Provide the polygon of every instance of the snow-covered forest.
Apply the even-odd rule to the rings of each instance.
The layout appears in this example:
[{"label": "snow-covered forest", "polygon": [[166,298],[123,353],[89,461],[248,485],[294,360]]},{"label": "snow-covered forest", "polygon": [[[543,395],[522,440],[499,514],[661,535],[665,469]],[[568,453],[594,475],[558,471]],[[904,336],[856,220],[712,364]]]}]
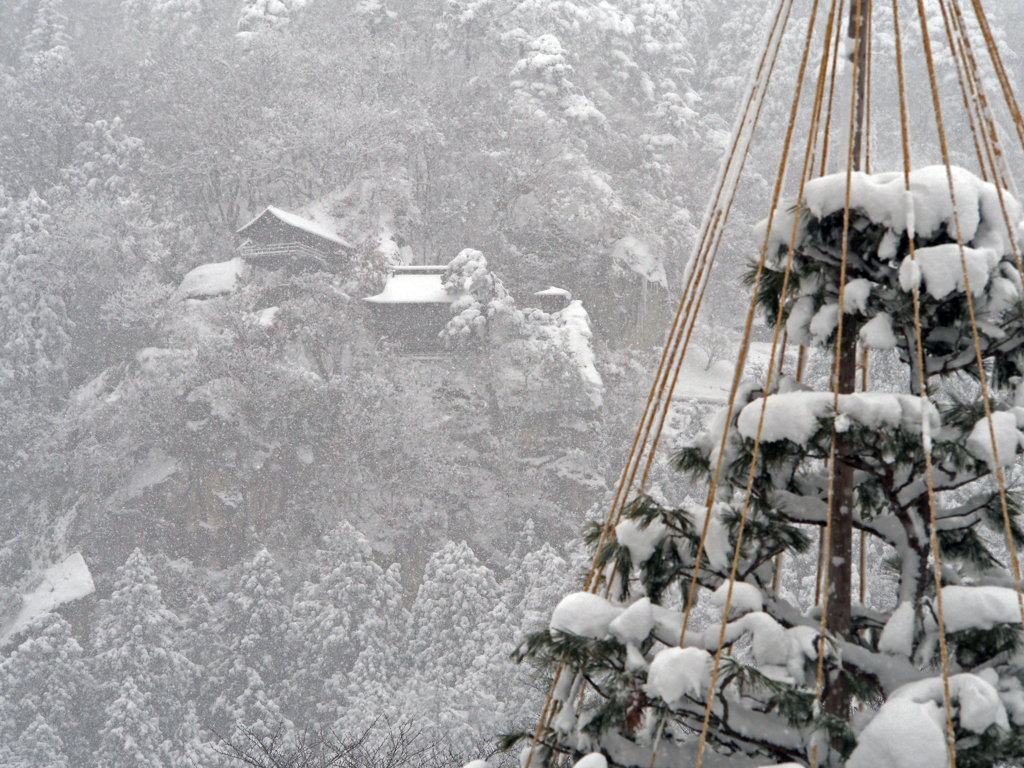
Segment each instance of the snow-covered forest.
[{"label": "snow-covered forest", "polygon": [[[723,424],[710,423],[727,396],[749,292],[744,288],[767,209],[810,3],[796,3],[716,271],[664,432],[667,454],[653,466],[646,496],[614,540],[625,584],[617,598],[651,614],[609,629],[621,608],[559,602],[581,588],[593,555],[583,539],[612,503],[741,96],[775,8],[764,0],[6,0],[0,15],[0,767],[456,767],[477,758],[518,766],[520,748],[496,755],[499,734],[533,734],[550,686],[550,664],[571,634],[585,666],[606,652],[619,673],[646,673],[658,631],[659,594],[681,601],[686,555],[670,568],[652,555],[690,542]],[[788,310],[790,336],[810,349],[803,383],[786,393],[808,418],[774,420],[775,439],[799,446],[781,486],[829,454],[822,445],[835,308],[807,275]],[[790,568],[771,592],[801,611],[813,610],[817,581],[811,512],[781,533],[766,527],[744,575],[765,590],[763,566],[784,549]],[[899,313],[865,288],[859,296],[875,389],[917,393]],[[929,599],[924,581],[892,567],[894,534],[879,523],[864,555],[873,580],[864,610],[877,646],[885,612]],[[973,436],[978,394],[959,357],[941,372],[959,462],[950,500],[967,482],[985,482],[991,463]],[[711,548],[693,626],[711,638],[733,530],[723,523]],[[761,597],[748,595],[733,629],[753,643],[792,645],[773,665],[786,669],[810,640],[761,621]],[[989,10],[1010,75],[1024,82],[1024,5],[1013,0]],[[1005,269],[1010,247],[1001,240],[984,309],[1020,336],[1007,314],[1021,278]],[[914,398],[892,395],[884,415],[851,401],[839,418],[894,431]],[[997,536],[970,528],[947,547],[985,566],[1006,557]],[[770,367],[771,301],[756,326],[746,371],[756,381]],[[876,127],[875,167],[898,168],[898,124],[883,114]],[[886,645],[927,667],[936,639],[920,626],[913,642],[892,629]],[[262,221],[333,250],[257,242]],[[964,287],[939,285],[941,264],[916,281],[936,302]],[[915,152],[920,166],[938,162],[938,142],[922,128]],[[877,8],[878,49],[891,48],[891,14]],[[910,92],[912,123],[926,125],[927,92]],[[892,72],[880,71],[877,99],[889,99]],[[935,244],[948,235],[951,216],[936,221]],[[730,439],[753,439],[742,415]],[[927,570],[927,543],[918,542],[916,569]],[[949,117],[951,136],[966,136],[966,123]],[[961,144],[952,159],[969,166],[969,148]],[[991,492],[969,514],[992,511]],[[1013,356],[997,343],[987,357]]]}]

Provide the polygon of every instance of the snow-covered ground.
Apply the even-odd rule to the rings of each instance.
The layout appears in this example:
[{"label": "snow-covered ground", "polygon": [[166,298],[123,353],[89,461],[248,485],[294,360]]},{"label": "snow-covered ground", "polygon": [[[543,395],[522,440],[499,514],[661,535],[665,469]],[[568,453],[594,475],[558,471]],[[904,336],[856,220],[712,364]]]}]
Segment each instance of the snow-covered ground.
[{"label": "snow-covered ground", "polygon": [[[673,400],[683,400],[696,399],[702,402],[715,403],[723,403],[727,401],[734,375],[737,350],[730,350],[727,358],[717,361],[705,370],[706,356],[702,350],[696,349],[692,344],[683,362],[679,379],[673,395]],[[771,342],[751,342],[745,366],[745,377],[751,377],[755,372],[762,375],[767,369],[771,354]],[[787,351],[787,370],[791,370],[795,364],[796,352],[793,348]]]},{"label": "snow-covered ground", "polygon": [[4,628],[0,638],[0,646],[26,627],[36,618],[64,604],[92,594],[95,588],[89,569],[80,553],[75,553],[60,563],[49,568],[43,572],[41,583],[23,596],[20,612],[13,622]]}]

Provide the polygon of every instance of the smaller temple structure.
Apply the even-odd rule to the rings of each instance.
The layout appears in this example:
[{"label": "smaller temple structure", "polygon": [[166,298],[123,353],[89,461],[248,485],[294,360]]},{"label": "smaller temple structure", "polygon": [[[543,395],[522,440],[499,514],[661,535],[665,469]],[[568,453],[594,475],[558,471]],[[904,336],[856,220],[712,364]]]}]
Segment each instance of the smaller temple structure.
[{"label": "smaller temple structure", "polygon": [[339,236],[323,225],[299,215],[269,205],[263,212],[238,230],[236,234],[244,239],[239,252],[245,261],[256,266],[273,270],[284,269],[291,272],[314,271],[337,272],[347,264],[353,247]]},{"label": "smaller temple structure", "polygon": [[535,298],[538,308],[549,314],[561,311],[569,304],[572,299],[572,294],[567,290],[552,286],[548,288],[533,294]]},{"label": "smaller temple structure", "polygon": [[447,265],[427,265],[423,266],[395,266],[389,276],[382,292],[364,299],[371,311],[379,335],[397,344],[402,351],[417,354],[426,354],[439,351],[444,347],[438,337],[451,315],[450,307],[457,297],[447,293],[442,282],[442,276],[447,270]]}]

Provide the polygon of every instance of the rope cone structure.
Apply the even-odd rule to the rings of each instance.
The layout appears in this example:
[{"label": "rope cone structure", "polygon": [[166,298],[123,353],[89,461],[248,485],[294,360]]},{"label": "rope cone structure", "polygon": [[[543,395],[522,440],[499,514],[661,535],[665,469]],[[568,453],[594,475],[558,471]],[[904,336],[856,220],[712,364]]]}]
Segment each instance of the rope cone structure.
[{"label": "rope cone structure", "polygon": [[[690,766],[793,762],[802,765],[950,765],[963,753],[977,766],[981,754],[1024,757],[1024,746],[1024,683],[1008,672],[1021,647],[1024,610],[1018,546],[1024,539],[1007,476],[1024,440],[1024,266],[1021,260],[1022,211],[1011,169],[1024,155],[1024,121],[981,0],[805,0],[777,0],[683,277],[681,298],[610,508],[591,538],[596,551],[582,590],[559,603],[549,628],[526,641],[518,653],[550,674],[551,684],[536,728],[522,740],[522,767],[568,765],[597,751],[606,766]],[[659,450],[689,350],[771,86],[784,55],[796,77],[774,85],[790,95],[787,124],[778,143],[777,170],[749,275],[751,292],[728,396],[706,431],[671,460],[705,482],[703,503],[673,508],[647,495],[651,478],[669,463]],[[895,605],[885,622],[873,617],[867,554],[874,546],[903,555]],[[814,605],[801,614],[779,598],[787,569],[810,544],[814,527],[820,530]],[[909,371],[910,393],[868,392],[873,350],[893,350]],[[987,564],[974,527],[983,521],[1000,530],[1007,575],[1000,583],[991,568],[956,569],[944,558]],[[774,330],[766,369],[758,381],[744,381],[758,311]],[[942,733],[938,763],[900,752],[899,728],[913,721],[919,733]],[[812,392],[804,383],[809,359],[830,369],[828,389]],[[944,401],[944,382],[969,380],[976,399]],[[990,607],[982,624],[970,624],[970,593]],[[859,532],[859,597],[853,597],[854,532]],[[971,144],[951,147],[951,123]],[[710,590],[717,619],[700,600]],[[955,165],[952,157],[971,158],[972,168]],[[915,167],[914,151],[933,160]]]}]

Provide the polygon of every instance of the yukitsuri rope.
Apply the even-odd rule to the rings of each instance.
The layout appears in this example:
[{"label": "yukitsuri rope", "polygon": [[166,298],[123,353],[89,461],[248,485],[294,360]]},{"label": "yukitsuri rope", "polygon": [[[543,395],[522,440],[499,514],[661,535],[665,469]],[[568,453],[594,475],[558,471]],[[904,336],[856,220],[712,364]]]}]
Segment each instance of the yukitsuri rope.
[{"label": "yukitsuri rope", "polygon": [[[929,78],[938,134],[950,197],[953,204],[953,218],[965,287],[965,297],[971,322],[972,336],[982,393],[982,398],[993,451],[993,463],[997,480],[1001,508],[1007,530],[1009,551],[1014,562],[1015,577],[1019,607],[1024,622],[1024,597],[1021,592],[1019,565],[1011,534],[1006,497],[1005,480],[997,446],[986,374],[984,368],[973,298],[966,262],[966,254],[956,202],[955,189],[950,163],[948,146],[938,93],[938,87],[927,24],[923,17],[923,0],[917,0],[919,11],[922,16],[922,35],[929,72]],[[1008,229],[1007,234],[1012,243],[1014,238],[1013,229]],[[1001,192],[996,196],[1001,198]]]},{"label": "yukitsuri rope", "polygon": [[[772,363],[767,373],[757,431],[753,446],[744,499],[730,571],[726,596],[704,712],[695,768],[700,768],[703,758],[725,638],[739,560],[742,550],[743,534],[749,510],[768,398],[771,396],[771,382],[777,352],[797,233],[799,228],[799,212],[794,217],[776,320],[771,359]],[[738,361],[729,408],[717,462],[715,484],[717,481],[725,451],[735,397],[756,305],[757,294],[771,236],[774,215],[788,160],[789,145],[799,106],[803,79],[816,25],[818,2],[815,0],[812,7],[800,73],[778,175],[775,194],[769,216],[760,259],[752,290],[752,297],[744,338],[744,346]],[[827,62],[823,56],[816,89],[812,118],[800,179],[798,201],[802,199],[812,162],[823,98]],[[692,605],[700,556],[699,551],[679,644],[684,643],[686,627]],[[834,3],[826,24],[825,45],[829,42],[835,20]],[[705,520],[705,532],[711,515],[715,488],[713,483]]]},{"label": "yukitsuri rope", "polygon": [[[932,559],[934,566],[935,589],[939,628],[939,655],[942,667],[942,699],[946,716],[946,748],[949,754],[949,766],[956,768],[956,737],[953,731],[952,716],[952,699],[949,689],[949,652],[946,646],[945,627],[942,605],[942,568],[935,515],[935,483],[932,462],[932,443],[929,418],[924,404],[930,402],[925,364],[925,348],[921,325],[921,287],[914,285],[910,294],[913,304],[913,327],[918,356],[918,384],[921,400],[921,431],[922,449],[925,456],[925,474],[928,490],[928,507],[931,530]],[[903,45],[900,33],[898,0],[892,0],[896,50],[896,69],[899,94],[900,130],[903,152],[903,181],[908,217],[912,215],[913,202],[910,196],[910,138],[907,117],[906,83],[903,68]],[[929,63],[930,77],[934,84],[934,70],[931,57],[931,45],[927,38],[928,30],[923,8],[919,2],[922,28],[926,37],[925,48]],[[914,232],[907,228],[907,238],[911,261],[916,261]],[[954,217],[956,210],[956,199],[951,197]]]},{"label": "yukitsuri rope", "polygon": [[[728,427],[734,414],[737,394],[749,346],[750,335],[756,308],[757,291],[767,255],[767,250],[775,214],[780,198],[801,96],[804,76],[814,30],[813,22],[808,28],[808,35],[803,53],[792,107],[783,145],[783,150],[772,198],[765,236],[754,280],[750,305],[739,350],[726,411],[726,418],[715,469],[707,494],[706,513],[696,555],[693,575],[684,608],[684,620],[680,635],[679,646],[683,645],[693,603],[699,567],[704,550],[729,433]],[[819,81],[815,109],[818,113],[822,89]],[[777,352],[778,326],[772,352],[772,360]],[[815,131],[811,130],[808,136],[809,144],[813,143]],[[816,15],[819,0],[815,0],[812,13]]]},{"label": "yukitsuri rope", "polygon": [[1022,150],[1024,150],[1024,118],[1014,95],[1012,87],[996,43],[980,0],[971,0],[973,10],[987,47],[991,61],[1004,96],[1004,100],[1012,118]]},{"label": "yukitsuri rope", "polygon": [[[647,478],[685,355],[688,347],[726,223],[734,201],[735,187],[745,163],[750,141],[761,112],[768,83],[773,72],[782,37],[792,6],[792,0],[785,0],[777,10],[775,21],[750,92],[749,110],[751,102],[756,102],[750,127],[746,131],[746,114],[734,134],[742,140],[742,151],[738,150],[739,144],[734,142],[722,177],[727,198],[724,209],[719,208],[723,186],[708,210],[717,209],[713,220],[716,227],[706,230],[693,259],[698,265],[690,274],[663,357],[669,364],[660,370],[650,400],[652,406],[643,426],[644,433],[640,451],[623,483],[600,539],[587,589],[596,590],[600,580],[590,581],[596,574],[597,558],[609,533],[620,521],[625,501],[633,485],[642,454],[659,408],[661,416],[656,428],[654,441],[647,453],[647,460],[640,487],[642,491],[646,486]],[[730,183],[728,170],[737,156],[739,161]],[[607,595],[615,574],[617,565],[613,565],[612,572],[607,581]],[[669,393],[665,398],[664,389],[670,380]],[[768,57],[768,68],[763,67]],[[680,341],[685,338],[680,349]]]},{"label": "yukitsuri rope", "polygon": [[[863,606],[866,600],[866,548],[867,542],[866,531],[863,527],[860,529],[859,568],[859,592],[860,604]],[[862,349],[861,358],[861,369],[862,373],[861,386],[861,391],[866,393],[869,389],[869,349],[865,344]]]},{"label": "yukitsuri rope", "polygon": [[952,21],[946,3],[941,0],[937,0],[943,20],[943,25],[953,62],[965,112],[968,120],[979,168],[983,179],[988,181],[987,168],[983,157],[976,124],[978,108],[977,96],[967,79],[960,38],[954,32]]},{"label": "yukitsuri rope", "polygon": [[[769,79],[777,58],[785,23],[779,20],[788,19],[793,0],[778,0],[774,17],[774,24],[766,40],[757,70],[749,88],[744,110],[738,118],[734,130],[730,150],[716,183],[716,193],[705,215],[701,240],[692,260],[696,266],[692,269],[673,325],[673,332],[663,352],[658,372],[619,484],[617,495],[605,523],[586,582],[585,589],[590,592],[598,586],[597,565],[603,544],[618,517],[636,471],[639,453],[648,435],[654,412],[651,407],[657,395],[665,389],[662,373],[675,337],[675,346],[678,346],[677,330],[683,316],[687,291],[703,282],[706,288],[706,278],[693,280],[701,271],[696,267],[698,260],[702,264],[707,263],[708,242],[716,247],[735,194],[735,183],[739,177],[739,171],[735,172],[730,182],[730,170],[737,155],[744,162],[760,112]],[[556,705],[554,695],[565,669],[564,662],[559,664],[543,707],[524,768],[530,768],[542,732],[549,727],[555,714]],[[720,205],[723,193],[727,190],[728,205],[724,215]],[[750,120],[751,106],[756,103],[754,118]]]},{"label": "yukitsuri rope", "polygon": [[[930,403],[927,387],[920,313],[919,286],[914,285],[912,289],[918,374],[918,383],[921,411],[922,447],[925,461],[934,572],[937,600],[943,692],[947,731],[947,746],[951,768],[956,767],[955,737],[952,721],[952,705],[949,681],[948,650],[945,635],[942,601],[940,552],[938,547],[933,470],[931,455],[932,448],[928,415],[925,411],[925,402]],[[902,56],[902,43],[899,22],[898,0],[892,0],[893,6],[902,147],[905,190],[908,218],[912,213],[912,205],[910,179],[911,161],[905,80]],[[916,262],[915,233],[908,230],[909,257]]]},{"label": "yukitsuri rope", "polygon": [[[674,392],[702,303],[710,276],[710,271],[713,266],[733,202],[735,189],[732,188],[721,218],[721,226],[716,229],[704,255],[708,266],[702,273],[702,283],[691,297],[690,302],[685,311],[688,323],[680,352],[678,339],[672,357],[670,384],[667,397],[660,399],[661,409],[657,427],[654,431],[654,438],[649,451],[640,483],[641,492],[645,489]],[[789,3],[783,12],[777,12],[773,33],[777,30],[779,44],[793,4]],[[766,89],[774,67],[777,53],[777,48],[773,53],[764,84]],[[754,121],[758,121],[763,103],[764,91],[762,91],[757,106]],[[747,156],[746,150],[741,156],[737,176],[741,172]]]},{"label": "yukitsuri rope", "polygon": [[[831,70],[829,78],[829,90],[827,102],[826,117],[822,138],[819,176],[825,175],[829,156],[832,111],[834,103],[839,45],[842,38],[841,29],[841,21],[845,7],[845,0],[839,0],[837,9],[833,0],[833,9],[836,13],[836,17],[839,21],[832,46],[831,57],[826,56],[822,57],[831,61]],[[802,376],[802,366],[798,371],[798,380]],[[826,40],[826,52],[828,44]]]},{"label": "yukitsuri rope", "polygon": [[[976,83],[975,87],[980,101],[979,111],[988,130],[982,130],[982,142],[985,146],[985,154],[991,164],[992,173],[996,187],[996,196],[1017,265],[1018,272],[1024,279],[1024,266],[1021,262],[1021,254],[1004,199],[1004,182],[1016,188],[1006,166],[998,168],[1002,155],[998,142],[998,137],[981,80],[976,67],[969,39],[964,31],[963,16],[954,0],[952,4],[953,16],[962,35],[965,53],[970,55],[969,73]],[[1024,595],[1021,588],[1021,573],[1020,560],[1013,537],[1013,532],[1006,497],[1006,482],[1001,464],[998,459],[985,375],[980,363],[978,367],[981,374],[982,395],[985,403],[985,415],[988,422],[989,436],[992,440],[992,458],[995,465],[999,491],[999,501],[1007,539],[1007,544],[1014,573],[1014,586],[1017,592],[1017,604],[1021,614],[1021,622],[1024,623]],[[974,301],[968,295],[968,306],[971,312],[971,325],[975,346],[975,354],[980,358],[981,353],[974,313]],[[961,242],[961,260],[965,270],[963,244]],[[993,48],[994,55],[998,57],[998,50]],[[1014,112],[1018,107],[1014,101]]]},{"label": "yukitsuri rope", "polygon": [[[735,188],[749,149],[750,140],[759,118],[768,81],[774,68],[781,39],[780,19],[788,19],[793,0],[778,0],[774,20],[745,100],[745,106],[734,127],[732,143],[716,182],[716,189],[703,220],[701,237],[687,270],[684,291],[665,346],[646,407],[618,487],[616,496],[602,532],[585,588],[589,591],[597,586],[594,580],[600,551],[610,531],[618,521],[626,498],[633,484],[641,455],[644,451],[657,410],[662,401],[669,370],[681,364],[681,358],[676,362],[682,328],[688,320],[691,330],[696,318],[690,312],[697,293],[703,294],[718,245],[734,198]],[[724,211],[720,205],[725,194],[727,204]],[[738,156],[740,161],[735,172],[732,167]]]}]

